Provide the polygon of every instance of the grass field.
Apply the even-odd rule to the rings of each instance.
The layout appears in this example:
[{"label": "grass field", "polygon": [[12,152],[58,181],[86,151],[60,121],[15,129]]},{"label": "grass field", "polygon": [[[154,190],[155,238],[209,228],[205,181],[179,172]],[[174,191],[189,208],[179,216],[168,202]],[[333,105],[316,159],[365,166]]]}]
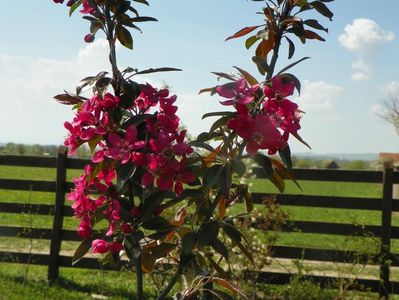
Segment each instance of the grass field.
[{"label": "grass field", "polygon": [[[12,294],[0,295],[0,299],[29,299],[25,295],[38,293],[36,299],[44,298],[59,299],[60,288],[67,299],[91,299],[91,293],[101,291],[100,294],[106,294],[116,299],[126,299],[132,290],[132,283],[119,283],[116,277],[127,275],[99,273],[95,271],[66,269],[61,270],[61,278],[58,289],[47,287],[40,289],[36,285],[41,286],[46,277],[46,267],[29,266],[28,281],[22,284],[23,279],[26,273],[26,266],[12,264],[0,263],[0,290],[10,290]],[[381,221],[381,213],[373,211],[315,208],[285,206],[281,208],[293,220],[315,221],[371,225],[379,225]],[[380,184],[322,182],[300,181],[302,191],[292,183],[288,183],[285,193],[294,194],[320,195],[376,198],[381,196],[381,188]],[[373,239],[348,237],[334,235],[306,234],[298,232],[291,233],[279,233],[276,245],[338,249],[357,249],[374,243]],[[0,178],[44,180],[54,181],[55,175],[55,170],[43,168],[14,167],[0,166]],[[28,203],[41,204],[54,204],[54,193],[0,190],[0,202]],[[14,214],[0,213],[0,226],[23,226],[41,228],[52,228],[52,216],[39,216],[23,214],[19,215]],[[48,252],[50,241],[0,237],[0,250],[16,250],[38,252]],[[251,191],[256,192],[279,193],[267,180],[258,179],[250,179]],[[76,247],[77,243],[63,243],[61,252],[71,254]],[[77,221],[73,218],[65,218],[64,229],[76,229]],[[72,170],[67,173],[68,182],[81,173],[77,170]],[[399,252],[399,243],[393,242],[393,249]],[[399,225],[399,218],[394,216],[393,225]],[[268,233],[260,236],[260,240],[265,239]],[[21,296],[13,298],[14,293]],[[69,290],[72,285],[75,291]]]}]

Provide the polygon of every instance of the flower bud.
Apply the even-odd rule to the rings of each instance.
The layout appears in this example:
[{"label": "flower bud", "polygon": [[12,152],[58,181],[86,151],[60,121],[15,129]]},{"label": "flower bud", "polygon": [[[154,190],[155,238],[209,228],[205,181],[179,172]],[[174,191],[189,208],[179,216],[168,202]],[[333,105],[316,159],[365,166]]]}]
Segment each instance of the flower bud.
[{"label": "flower bud", "polygon": [[86,36],[85,34],[84,41],[88,43],[92,43],[93,42],[95,38],[94,34],[87,34]]}]

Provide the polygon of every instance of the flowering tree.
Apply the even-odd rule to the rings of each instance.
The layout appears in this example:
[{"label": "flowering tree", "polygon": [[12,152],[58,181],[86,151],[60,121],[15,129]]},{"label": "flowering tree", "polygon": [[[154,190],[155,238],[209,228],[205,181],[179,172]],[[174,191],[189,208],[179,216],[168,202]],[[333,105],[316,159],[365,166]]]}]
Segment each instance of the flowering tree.
[{"label": "flowering tree", "polygon": [[[302,12],[314,9],[331,20],[332,14],[324,3],[332,0],[313,1],[299,0],[267,0],[261,13],[265,18],[264,24],[244,28],[227,39],[239,38],[256,31],[245,43],[247,49],[258,43],[253,60],[264,79],[260,81],[237,66],[238,75],[215,73],[229,82],[200,91],[220,95],[222,105],[233,107],[233,111],[210,112],[203,117],[218,117],[208,132],[201,133],[195,140],[187,142],[186,131],[181,129],[177,114],[176,97],[166,88],[157,88],[148,84],[139,84],[131,79],[137,75],[165,71],[177,71],[173,68],[159,68],[140,71],[129,67],[122,71],[118,68],[115,47],[117,41],[127,48],[132,48],[133,40],[128,28],[139,29],[137,23],[157,20],[151,17],[140,16],[135,4],[148,4],[147,0],[69,0],[70,15],[77,9],[90,23],[90,32],[83,39],[90,44],[101,30],[108,40],[111,75],[104,72],[83,79],[74,93],[67,92],[54,97],[63,104],[72,105],[76,112],[72,121],[64,124],[69,133],[65,141],[72,155],[82,144],[88,144],[92,152],[92,162],[86,166],[83,174],[74,181],[75,187],[68,197],[80,223],[77,230],[83,241],[76,251],[73,261],[79,261],[88,251],[101,254],[103,264],[117,264],[124,253],[137,274],[137,297],[142,300],[143,274],[152,272],[158,263],[171,262],[176,271],[157,298],[164,299],[175,285],[184,270],[191,269],[194,275],[191,285],[182,291],[181,299],[194,299],[202,293],[207,297],[211,295],[232,299],[229,295],[214,286],[220,286],[234,293],[242,293],[240,289],[227,278],[223,269],[228,263],[230,252],[224,241],[228,238],[254,264],[253,258],[247,247],[246,237],[237,229],[236,223],[250,213],[253,205],[248,186],[240,180],[246,174],[247,168],[244,159],[250,157],[263,168],[269,178],[280,191],[284,191],[284,179],[294,179],[290,172],[291,160],[288,142],[290,134],[307,145],[298,134],[302,112],[295,103],[287,98],[300,91],[300,82],[294,75],[285,71],[307,58],[300,59],[277,73],[275,69],[282,41],[288,41],[289,59],[294,56],[295,47],[289,36],[294,35],[303,43],[310,39],[325,40],[309,28],[328,31],[314,19],[303,20],[299,16]],[[245,211],[237,216],[229,215],[228,208],[238,203],[244,203]],[[93,95],[86,99],[81,92],[92,87]],[[282,161],[267,156],[280,153]],[[63,4],[64,0],[52,0]]]}]

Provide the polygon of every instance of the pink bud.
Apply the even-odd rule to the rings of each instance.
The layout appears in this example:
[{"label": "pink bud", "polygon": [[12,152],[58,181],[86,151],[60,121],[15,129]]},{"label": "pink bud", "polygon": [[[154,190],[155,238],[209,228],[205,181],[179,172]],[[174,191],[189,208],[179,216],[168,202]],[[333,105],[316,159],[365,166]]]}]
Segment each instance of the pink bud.
[{"label": "pink bud", "polygon": [[93,42],[95,38],[94,34],[88,34],[84,36],[84,41],[87,43],[91,43]]},{"label": "pink bud", "polygon": [[104,253],[108,251],[108,246],[106,241],[99,239],[94,239],[92,243],[92,253]]},{"label": "pink bud", "polygon": [[134,207],[131,211],[131,212],[133,218],[137,218],[140,217],[141,213],[140,209],[138,207]]}]

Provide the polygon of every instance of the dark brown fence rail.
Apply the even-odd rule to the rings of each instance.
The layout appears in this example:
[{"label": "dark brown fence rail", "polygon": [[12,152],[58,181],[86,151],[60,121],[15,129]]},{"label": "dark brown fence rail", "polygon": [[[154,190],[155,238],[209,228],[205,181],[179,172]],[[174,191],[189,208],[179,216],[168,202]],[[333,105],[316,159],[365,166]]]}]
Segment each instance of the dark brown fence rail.
[{"label": "dark brown fence rail", "polygon": [[[362,225],[306,221],[294,221],[283,226],[282,231],[318,234],[364,236],[366,232],[381,240],[381,250],[372,257],[360,255],[354,251],[350,251],[281,246],[275,246],[270,249],[274,258],[298,259],[325,262],[351,262],[356,258],[356,262],[379,266],[380,274],[379,279],[357,279],[352,288],[365,287],[372,291],[379,292],[381,296],[387,296],[391,293],[399,294],[399,282],[390,281],[390,267],[399,267],[399,261],[391,251],[391,239],[399,239],[399,228],[391,225],[392,213],[399,210],[399,200],[392,198],[393,184],[399,184],[399,172],[395,172],[387,165],[383,172],[379,171],[353,171],[331,170],[297,169],[293,171],[296,180],[366,183],[381,183],[383,192],[381,198],[334,197],[330,196],[254,193],[253,198],[256,203],[262,203],[265,198],[275,197],[277,203],[282,206],[293,206],[381,211],[381,225]],[[0,250],[0,262],[10,262],[27,263],[48,266],[48,280],[57,278],[60,267],[70,267],[96,269],[104,269],[95,258],[84,258],[72,267],[72,257],[60,255],[61,241],[80,241],[77,232],[63,229],[63,218],[73,216],[72,208],[65,206],[65,196],[72,186],[71,182],[66,182],[66,174],[68,169],[83,169],[88,162],[87,160],[67,158],[66,148],[61,147],[57,158],[13,156],[0,156],[0,165],[49,168],[56,169],[56,177],[54,181],[19,180],[15,179],[0,179],[0,189],[48,192],[54,193],[54,205],[40,204],[25,204],[0,202],[0,212],[5,213],[47,215],[53,215],[53,228],[26,228],[15,226],[0,226],[0,236],[7,237],[16,237],[36,239],[46,239],[50,241],[50,254],[8,252]],[[257,272],[257,281],[278,284],[288,283],[293,274],[273,272]],[[305,276],[321,284],[327,284],[338,278],[326,276],[307,275]],[[260,177],[266,177],[262,170],[255,170],[254,174]],[[258,224],[251,224],[256,228]]]}]

